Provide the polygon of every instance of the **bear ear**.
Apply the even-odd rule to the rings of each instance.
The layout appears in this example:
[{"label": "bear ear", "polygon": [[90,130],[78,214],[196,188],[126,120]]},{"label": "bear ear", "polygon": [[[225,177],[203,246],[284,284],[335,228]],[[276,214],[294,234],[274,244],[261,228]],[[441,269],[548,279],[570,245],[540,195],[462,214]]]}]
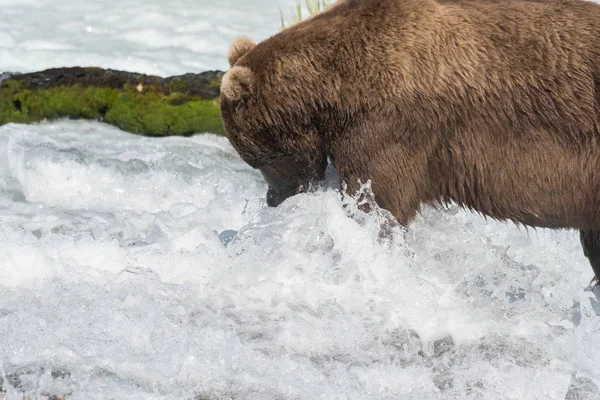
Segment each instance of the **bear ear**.
[{"label": "bear ear", "polygon": [[256,47],[256,43],[250,38],[246,36],[242,36],[235,39],[234,40],[231,45],[228,54],[228,59],[230,66],[234,66],[238,59]]},{"label": "bear ear", "polygon": [[234,66],[223,76],[220,89],[221,95],[228,100],[233,101],[239,101],[249,96],[254,91],[254,76],[252,71],[248,67]]}]

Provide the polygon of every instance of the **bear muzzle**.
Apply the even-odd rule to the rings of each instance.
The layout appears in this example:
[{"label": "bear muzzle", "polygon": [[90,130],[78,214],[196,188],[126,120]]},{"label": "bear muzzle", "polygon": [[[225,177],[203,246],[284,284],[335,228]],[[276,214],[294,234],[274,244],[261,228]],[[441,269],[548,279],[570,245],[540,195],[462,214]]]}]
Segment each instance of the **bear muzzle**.
[{"label": "bear muzzle", "polygon": [[287,199],[297,194],[306,192],[308,188],[308,184],[301,184],[285,188],[281,189],[276,189],[269,185],[266,198],[267,204],[270,207],[277,207]]}]

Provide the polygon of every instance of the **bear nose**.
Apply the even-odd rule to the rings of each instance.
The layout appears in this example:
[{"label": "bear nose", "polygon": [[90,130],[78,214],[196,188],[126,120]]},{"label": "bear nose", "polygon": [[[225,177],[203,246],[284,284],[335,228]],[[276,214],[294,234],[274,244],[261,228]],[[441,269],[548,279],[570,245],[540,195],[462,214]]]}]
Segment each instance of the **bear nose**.
[{"label": "bear nose", "polygon": [[286,198],[278,193],[270,187],[269,187],[266,198],[268,207],[276,207],[280,205]]},{"label": "bear nose", "polygon": [[270,185],[267,194],[267,205],[270,207],[277,207],[282,203],[288,198],[293,196],[297,194],[306,192],[309,184],[299,184],[296,186],[286,187],[283,189],[276,190]]},{"label": "bear nose", "polygon": [[270,207],[277,207],[287,199],[297,194],[305,191],[303,185],[298,186],[300,187],[281,190],[275,190],[270,185],[267,194],[267,205]]}]

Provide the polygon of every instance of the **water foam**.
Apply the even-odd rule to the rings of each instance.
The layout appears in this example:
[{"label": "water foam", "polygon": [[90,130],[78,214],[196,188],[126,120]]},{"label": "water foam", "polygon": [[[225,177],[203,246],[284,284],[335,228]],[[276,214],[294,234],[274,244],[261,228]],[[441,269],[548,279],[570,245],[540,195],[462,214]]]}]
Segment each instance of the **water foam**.
[{"label": "water foam", "polygon": [[59,394],[75,399],[135,396],[147,398],[329,398],[393,399],[462,398],[535,399],[564,398],[567,392],[583,394],[594,392],[598,302],[593,294],[582,290],[592,274],[573,232],[523,231],[512,225],[490,222],[454,207],[447,211],[426,210],[406,233],[395,227],[393,241],[379,236],[384,215],[363,215],[334,188],[322,189],[291,198],[275,210],[264,205],[266,187],[259,174],[244,164],[224,138],[210,135],[187,138],[151,139],[129,135],[99,123],[60,122],[28,126],[8,125],[0,128],[0,215],[4,223],[0,227],[0,368],[9,396]]}]

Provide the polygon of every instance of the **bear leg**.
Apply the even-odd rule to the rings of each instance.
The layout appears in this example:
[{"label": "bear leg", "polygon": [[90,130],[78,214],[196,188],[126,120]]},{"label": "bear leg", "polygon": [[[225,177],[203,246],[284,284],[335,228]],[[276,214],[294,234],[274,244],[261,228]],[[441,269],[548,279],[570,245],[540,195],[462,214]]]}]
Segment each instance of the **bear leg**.
[{"label": "bear leg", "polygon": [[588,259],[594,272],[595,276],[592,280],[594,285],[600,285],[600,231],[588,230],[580,230],[580,239],[583,249],[584,254]]}]

